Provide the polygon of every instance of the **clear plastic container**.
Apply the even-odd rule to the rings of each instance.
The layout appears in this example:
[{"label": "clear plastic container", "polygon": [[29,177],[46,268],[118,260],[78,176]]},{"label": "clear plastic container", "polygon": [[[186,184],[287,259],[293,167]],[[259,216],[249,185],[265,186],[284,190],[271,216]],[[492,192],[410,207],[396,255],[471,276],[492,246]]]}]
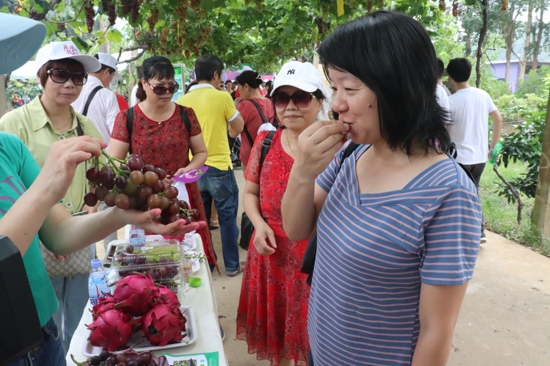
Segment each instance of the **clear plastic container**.
[{"label": "clear plastic container", "polygon": [[117,246],[113,257],[113,263],[121,278],[137,273],[141,273],[151,277],[156,283],[167,287],[176,292],[181,279],[180,270],[182,254],[180,242],[176,240],[162,240],[160,241],[146,242],[144,246],[140,248],[135,248],[132,244],[120,245]]}]

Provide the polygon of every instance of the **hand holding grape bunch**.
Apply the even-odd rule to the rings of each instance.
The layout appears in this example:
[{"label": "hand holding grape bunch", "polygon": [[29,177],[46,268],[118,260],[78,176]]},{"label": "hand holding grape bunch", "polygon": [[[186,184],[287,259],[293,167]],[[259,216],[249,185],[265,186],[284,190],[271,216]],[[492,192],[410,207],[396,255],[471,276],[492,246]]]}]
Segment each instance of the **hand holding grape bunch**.
[{"label": "hand holding grape bunch", "polygon": [[[146,211],[156,209],[161,209],[160,220],[165,226],[181,219],[185,220],[185,224],[188,225],[199,220],[199,216],[197,210],[189,208],[188,203],[178,199],[178,189],[163,182],[167,175],[164,169],[149,164],[145,164],[139,155],[133,154],[126,160],[122,160],[112,157],[103,151],[103,155],[107,158],[107,163],[101,167],[98,158],[94,159],[95,163],[86,173],[87,178],[95,189],[95,192],[91,192],[85,195],[84,201],[87,206],[95,206],[98,201],[104,201],[107,206],[114,207],[124,210],[131,210]],[[120,163],[119,167],[115,162]]]}]

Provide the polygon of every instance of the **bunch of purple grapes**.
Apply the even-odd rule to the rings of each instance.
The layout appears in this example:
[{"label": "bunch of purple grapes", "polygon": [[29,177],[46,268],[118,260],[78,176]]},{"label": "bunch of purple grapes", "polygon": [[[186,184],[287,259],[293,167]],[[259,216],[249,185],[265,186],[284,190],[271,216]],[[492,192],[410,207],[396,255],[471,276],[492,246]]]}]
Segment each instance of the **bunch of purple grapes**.
[{"label": "bunch of purple grapes", "polygon": [[[149,164],[145,164],[139,155],[133,154],[126,160],[114,159],[104,152],[102,153],[108,158],[108,163],[100,168],[96,159],[96,165],[87,170],[86,177],[95,190],[85,195],[84,200],[86,205],[92,207],[96,205],[98,201],[103,201],[109,207],[117,207],[121,209],[131,209],[144,211],[157,208],[161,208],[161,223],[168,224],[183,218],[189,224],[199,220],[198,211],[190,208],[187,202],[178,199],[178,189],[170,185],[165,185],[164,180],[167,174],[164,169]],[[113,162],[118,160],[120,167]]]},{"label": "bunch of purple grapes", "polygon": [[93,1],[91,0],[85,0],[84,11],[85,9],[86,22],[88,33],[92,33],[94,24],[95,12],[93,6]]}]

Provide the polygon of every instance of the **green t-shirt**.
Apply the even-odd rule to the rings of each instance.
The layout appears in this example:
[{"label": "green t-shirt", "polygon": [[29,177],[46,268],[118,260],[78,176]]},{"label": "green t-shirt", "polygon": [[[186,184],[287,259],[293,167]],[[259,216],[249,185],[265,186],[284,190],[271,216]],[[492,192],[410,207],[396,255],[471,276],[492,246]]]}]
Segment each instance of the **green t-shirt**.
[{"label": "green t-shirt", "polygon": [[[39,174],[40,170],[32,155],[22,141],[16,136],[0,131],[0,220],[14,203],[31,185]],[[47,273],[41,254],[38,235],[36,235],[23,258],[26,271],[39,317],[41,325],[45,325],[57,309],[58,303],[55,293]]]}]

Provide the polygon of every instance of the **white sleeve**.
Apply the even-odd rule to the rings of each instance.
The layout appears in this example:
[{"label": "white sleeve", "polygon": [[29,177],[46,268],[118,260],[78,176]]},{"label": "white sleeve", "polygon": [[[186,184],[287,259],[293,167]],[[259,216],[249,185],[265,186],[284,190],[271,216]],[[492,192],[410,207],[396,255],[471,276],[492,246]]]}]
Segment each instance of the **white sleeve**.
[{"label": "white sleeve", "polygon": [[489,95],[488,93],[487,95],[487,109],[489,112],[490,113],[496,110],[497,110],[497,108],[492,99]]},{"label": "white sleeve", "polygon": [[107,126],[109,130],[109,134],[111,134],[114,126],[115,120],[120,110],[118,103],[117,98],[113,91],[108,94],[110,94],[107,100],[106,107],[107,108],[106,112],[105,121]]},{"label": "white sleeve", "polygon": [[441,85],[437,84],[436,89],[436,96],[438,104],[444,109],[450,112],[451,110],[450,101],[448,96],[445,90]]}]

